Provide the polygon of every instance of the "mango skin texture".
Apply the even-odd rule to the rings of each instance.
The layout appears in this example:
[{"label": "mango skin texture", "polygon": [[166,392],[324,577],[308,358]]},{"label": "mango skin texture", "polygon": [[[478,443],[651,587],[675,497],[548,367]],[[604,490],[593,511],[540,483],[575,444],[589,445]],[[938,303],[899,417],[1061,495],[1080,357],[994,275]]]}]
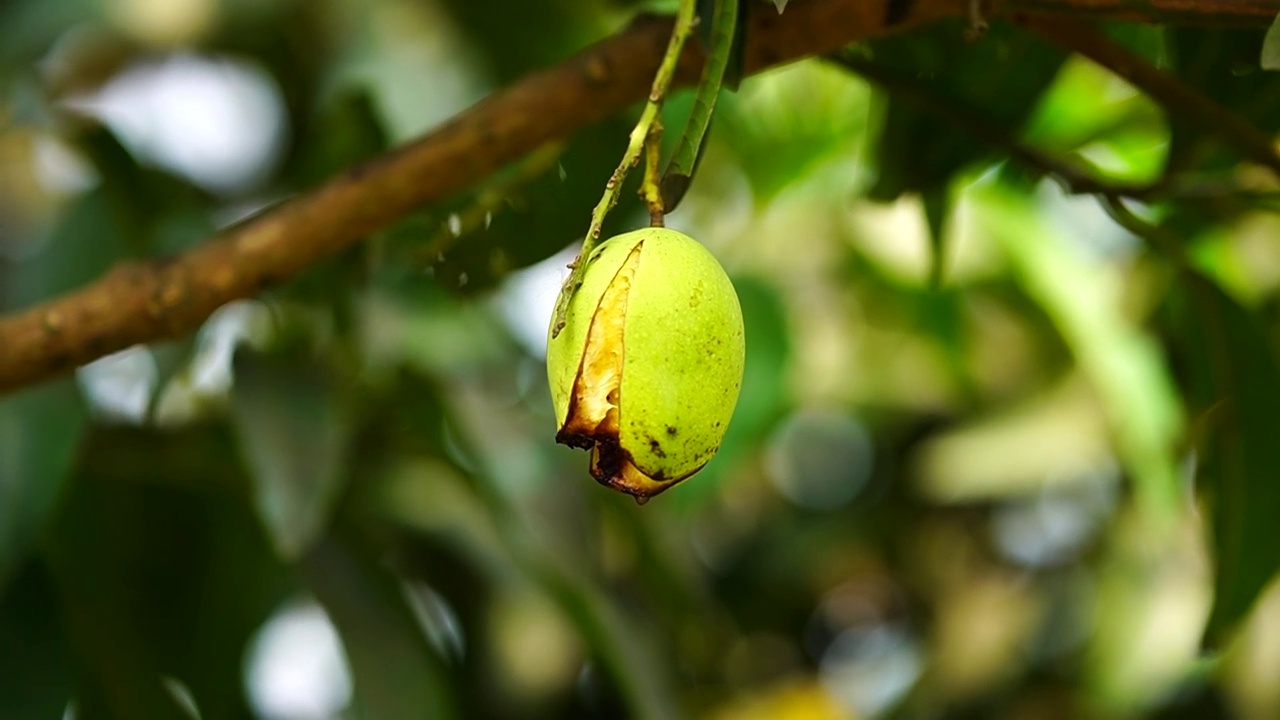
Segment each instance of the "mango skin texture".
[{"label": "mango skin texture", "polygon": [[718,261],[699,243],[678,231],[662,228],[647,228],[612,237],[599,245],[589,259],[583,282],[571,301],[563,331],[553,339],[548,332],[547,369],[558,429],[557,442],[592,451],[591,473],[599,483],[646,501],[699,471],[717,452],[737,403],[745,362],[745,338],[741,310],[735,289]]}]

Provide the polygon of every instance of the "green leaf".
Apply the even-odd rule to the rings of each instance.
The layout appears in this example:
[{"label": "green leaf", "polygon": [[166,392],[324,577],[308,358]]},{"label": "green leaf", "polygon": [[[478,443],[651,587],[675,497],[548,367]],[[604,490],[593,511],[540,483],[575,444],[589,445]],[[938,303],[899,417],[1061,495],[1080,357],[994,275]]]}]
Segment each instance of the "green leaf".
[{"label": "green leaf", "polygon": [[999,243],[1025,292],[1044,310],[1095,387],[1107,413],[1115,450],[1135,486],[1137,501],[1147,517],[1166,528],[1185,505],[1175,451],[1182,431],[1182,419],[1175,388],[1154,341],[1124,317],[1118,298],[1095,266],[1074,253],[1061,229],[1050,222],[1025,195],[992,183],[973,190],[972,197],[979,204],[982,227]]},{"label": "green leaf", "polygon": [[745,60],[745,49],[746,33],[755,0],[737,0],[737,17],[727,61],[722,81],[722,86],[734,91],[738,90],[746,73]]},{"label": "green leaf", "polygon": [[[867,131],[867,104],[872,92],[861,79],[829,63],[808,59],[747,79],[737,93],[721,94],[716,110],[718,147],[735,155],[738,166],[751,183],[753,194],[759,203],[766,203],[787,187],[813,177],[817,168],[829,164],[845,168]],[[667,103],[668,107],[678,105],[686,96],[677,95]]]},{"label": "green leaf", "polygon": [[76,716],[85,720],[126,718],[191,719],[164,681],[164,674],[171,670],[159,659],[157,638],[171,639],[191,627],[175,626],[171,591],[176,579],[189,573],[190,536],[199,532],[187,519],[172,512],[183,505],[162,502],[154,486],[107,483],[87,460],[77,464],[77,481],[70,490],[42,548],[42,559],[55,580],[62,624],[70,646]]},{"label": "green leaf", "polygon": [[700,157],[704,140],[712,118],[730,60],[740,35],[738,31],[739,0],[714,0],[699,4],[705,9],[698,17],[707,25],[706,5],[711,5],[711,40],[706,64],[694,98],[692,109],[678,143],[661,180],[661,188],[664,210],[669,213],[675,210],[687,190]]},{"label": "green leaf", "polygon": [[86,415],[73,381],[65,380],[31,388],[0,398],[0,588],[4,587],[6,579],[31,548],[53,509],[69,474],[85,425]]},{"label": "green leaf", "polygon": [[1107,150],[1105,165],[1095,153],[1089,157],[1111,176],[1133,182],[1150,182],[1158,179],[1164,164],[1169,130],[1164,111],[1146,95],[1134,93],[1115,98],[1116,78],[1109,71],[1083,58],[1075,57],[1065,63],[1050,87],[1042,95],[1035,110],[1027,119],[1021,136],[1024,143],[1050,153],[1064,155],[1100,148]]},{"label": "green leaf", "polygon": [[1280,70],[1280,14],[1272,22],[1265,36],[1260,56],[1260,66],[1265,70]]},{"label": "green leaf", "polygon": [[0,644],[5,650],[0,656],[0,716],[9,720],[32,720],[61,717],[71,695],[65,635],[62,630],[59,605],[56,590],[44,567],[34,562],[28,564],[8,593],[0,595]]},{"label": "green leaf", "polygon": [[[170,699],[163,691],[162,676],[177,679],[189,690],[204,718],[249,718],[242,665],[252,636],[284,598],[297,592],[299,578],[278,560],[242,491],[249,486],[227,423],[200,423],[176,430],[160,430],[128,425],[92,427],[80,453],[77,479],[63,500],[42,546],[44,564],[54,571],[58,584],[54,607],[70,641],[77,701],[85,719],[90,705],[113,710],[113,717],[154,717],[135,703]],[[41,579],[30,570],[16,580],[12,593],[32,592],[21,584]]]},{"label": "green leaf", "polygon": [[250,469],[254,504],[282,559],[298,559],[324,531],[333,505],[342,488],[351,433],[351,422],[336,392],[333,379],[314,360],[293,355],[264,355],[243,351],[236,355],[231,410],[242,453]]},{"label": "green leaf", "polygon": [[303,570],[314,592],[338,630],[353,674],[355,691],[354,716],[366,720],[398,720],[402,718],[447,718],[456,716],[454,701],[450,694],[446,668],[433,650],[407,598],[405,588],[398,579],[350,545],[329,536],[318,543],[303,561]]},{"label": "green leaf", "polygon": [[1173,299],[1179,328],[1175,340],[1188,379],[1188,401],[1196,415],[1200,431],[1197,482],[1206,494],[1211,513],[1216,562],[1214,604],[1206,633],[1209,643],[1216,644],[1248,613],[1259,594],[1280,569],[1280,544],[1276,540],[1276,518],[1280,516],[1280,444],[1276,440],[1276,414],[1280,404],[1280,361],[1259,320],[1203,275],[1193,274]]}]

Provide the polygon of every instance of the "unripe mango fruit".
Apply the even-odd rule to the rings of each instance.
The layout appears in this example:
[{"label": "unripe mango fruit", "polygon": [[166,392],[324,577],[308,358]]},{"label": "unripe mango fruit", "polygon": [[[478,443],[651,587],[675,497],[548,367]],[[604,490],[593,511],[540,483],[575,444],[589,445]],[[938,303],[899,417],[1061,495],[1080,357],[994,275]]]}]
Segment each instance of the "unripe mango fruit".
[{"label": "unripe mango fruit", "polygon": [[572,298],[561,333],[548,333],[547,369],[558,429],[556,442],[591,451],[590,473],[599,482],[644,502],[697,472],[717,453],[736,405],[744,371],[745,339],[741,310],[735,289],[718,261],[699,243],[678,231],[662,228],[645,228],[609,238],[589,256],[582,283]]}]

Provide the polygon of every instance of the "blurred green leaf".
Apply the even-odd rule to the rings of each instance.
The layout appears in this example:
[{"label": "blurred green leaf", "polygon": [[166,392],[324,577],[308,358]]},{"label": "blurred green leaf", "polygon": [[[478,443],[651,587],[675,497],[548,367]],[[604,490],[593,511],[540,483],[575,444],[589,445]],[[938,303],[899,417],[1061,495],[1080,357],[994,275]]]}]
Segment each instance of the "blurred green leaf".
[{"label": "blurred green leaf", "polygon": [[[543,553],[538,554],[521,552],[526,568],[533,571],[541,587],[567,614],[617,686],[631,717],[641,720],[658,720],[673,716],[673,700],[668,678],[657,652],[657,639],[634,624],[632,615],[623,604],[614,602],[582,573]],[[528,542],[511,535],[508,542]]]},{"label": "blurred green leaf", "polygon": [[54,507],[69,474],[85,425],[86,415],[73,381],[64,380],[20,391],[0,398],[0,591],[4,588],[8,577],[32,546]]},{"label": "blurred green leaf", "polygon": [[127,253],[126,238],[110,194],[100,187],[76,198],[51,229],[44,245],[28,260],[19,264],[20,272],[15,274],[13,293],[7,300],[11,306],[24,306],[69,291],[94,279]]},{"label": "blurred green leaf", "polygon": [[299,140],[299,147],[306,149],[291,158],[293,165],[285,170],[295,177],[298,184],[305,187],[313,186],[350,167],[369,160],[389,147],[388,134],[371,93],[363,86],[342,89],[326,105],[318,118],[307,127],[308,134]]},{"label": "blurred green leaf", "polygon": [[1097,390],[1107,410],[1117,453],[1134,483],[1139,501],[1148,517],[1162,524],[1175,518],[1185,504],[1176,454],[1182,423],[1176,390],[1154,342],[1124,317],[1114,290],[1095,267],[1070,248],[1070,238],[1034,207],[1030,197],[989,182],[971,195],[980,205],[981,225],[999,244],[1013,266],[1014,272],[1027,292],[1046,313]]},{"label": "blurred green leaf", "polygon": [[[127,703],[126,693],[153,693],[162,675],[180,680],[191,693],[204,718],[249,718],[243,665],[253,635],[284,598],[298,589],[298,577],[279,561],[245,497],[249,483],[237,460],[231,429],[220,423],[166,431],[128,426],[93,426],[79,459],[77,479],[48,533],[45,556],[58,578],[57,608],[65,610],[66,631],[79,667],[76,676],[77,696],[102,696],[94,703]],[[115,694],[120,681],[141,686]],[[116,711],[122,717],[151,717],[142,713]]]},{"label": "blurred green leaf", "polygon": [[180,595],[195,559],[199,526],[190,522],[202,507],[181,502],[181,494],[160,492],[151,485],[115,485],[99,481],[88,462],[80,462],[76,480],[43,547],[42,557],[55,580],[63,626],[70,646],[76,717],[83,720],[141,718],[192,720],[164,678],[173,670],[163,660],[164,644],[178,644],[196,628],[176,608],[175,597]]},{"label": "blurred green leaf", "polygon": [[1022,140],[1029,145],[1064,156],[1074,152],[1083,152],[1111,176],[1133,182],[1152,182],[1159,178],[1166,158],[1169,130],[1163,110],[1144,94],[1135,91],[1104,69],[1078,56],[1066,62],[1052,84],[1042,95],[1035,111],[1026,121]]},{"label": "blurred green leaf", "polygon": [[1280,70],[1280,14],[1272,22],[1264,38],[1260,58],[1260,67],[1265,70]]},{"label": "blurred green leaf", "polygon": [[99,16],[101,5],[93,0],[61,0],[57,2],[49,2],[42,0],[10,0],[0,4],[0,26],[6,29],[0,44],[0,91],[9,79],[10,69],[27,68],[27,63],[36,61],[66,27]]},{"label": "blurred green leaf", "polygon": [[1197,417],[1199,456],[1197,474],[1211,510],[1215,558],[1215,601],[1206,633],[1209,642],[1217,646],[1251,608],[1257,596],[1280,569],[1280,546],[1275,537],[1276,518],[1280,516],[1280,443],[1276,440],[1275,419],[1280,403],[1280,365],[1274,348],[1259,320],[1203,275],[1188,273],[1174,300],[1179,324],[1175,339],[1187,376],[1189,405]]},{"label": "blurred green leaf", "polygon": [[[179,252],[202,240],[216,229],[210,216],[206,194],[181,177],[142,163],[127,149],[110,128],[94,125],[79,134],[75,139],[76,148],[94,167],[102,180],[89,194],[101,193],[109,206],[109,225],[92,228],[87,237],[76,239],[81,244],[92,244],[94,258],[105,252],[114,252],[117,257],[141,257]],[[117,245],[100,236],[102,229],[118,235]]]},{"label": "blurred green leaf", "polygon": [[67,208],[57,215],[35,252],[18,263],[12,290],[1,288],[0,305],[23,306],[81,287],[98,278],[118,261],[182,250],[209,235],[214,226],[205,213],[202,196],[191,186],[170,175],[142,167],[107,129],[95,125],[75,139],[79,149],[93,164],[102,181],[71,199]]},{"label": "blurred green leaf", "polygon": [[[1022,138],[1026,144],[1064,157],[1079,153],[1108,177],[1120,183],[1154,183],[1160,179],[1168,158],[1170,129],[1166,112],[1149,97],[1106,69],[1077,54],[1066,61],[1050,86],[1041,94],[1035,110],[1025,121]],[[1130,24],[1103,24],[1107,37],[1136,54],[1162,64],[1163,37],[1160,28]]]},{"label": "blurred green leaf", "polygon": [[409,603],[404,584],[355,546],[333,537],[327,537],[317,543],[303,560],[302,567],[312,589],[338,630],[353,674],[355,691],[354,714],[363,720],[399,720],[403,718],[448,718],[456,716],[455,702],[451,695],[447,670],[428,642],[424,629]]},{"label": "blurred green leaf", "polygon": [[[514,562],[562,609],[613,681],[630,716],[642,720],[655,720],[674,716],[668,669],[660,662],[656,638],[637,627],[628,604],[618,601],[603,590],[587,562],[596,548],[565,548],[556,544],[555,534],[535,524],[523,506],[522,489],[514,488],[499,475],[510,449],[503,438],[489,431],[482,410],[455,397],[444,399],[447,422],[458,429],[458,450],[470,457],[484,458],[483,466],[474,470],[478,495]],[[626,504],[634,511],[634,500],[614,494],[608,500]]]},{"label": "blurred green leaf", "polygon": [[[738,92],[720,96],[717,108],[717,130],[708,142],[719,143],[736,155],[741,172],[745,173],[759,202],[768,201],[790,185],[810,176],[815,168],[827,162],[847,163],[865,133],[869,88],[861,79],[835,67],[810,59],[745,79]],[[672,110],[692,101],[689,93],[677,93],[666,104]],[[676,124],[664,119],[668,127]]]},{"label": "blurred green leaf", "polygon": [[315,360],[292,355],[269,355],[243,351],[236,354],[231,409],[240,447],[251,472],[254,504],[281,557],[294,560],[302,555],[324,532],[334,503],[341,491],[347,474],[346,463],[352,423],[334,385],[335,381]]},{"label": "blurred green leaf", "polygon": [[62,628],[57,594],[43,565],[32,562],[17,577],[12,591],[0,595],[0,647],[5,649],[0,654],[0,716],[9,720],[36,720],[61,717],[71,695],[66,642]]},{"label": "blurred green leaf", "polygon": [[[974,42],[965,41],[965,20],[939,22],[925,30],[870,42],[865,47],[872,61],[902,76],[914,78],[954,106],[979,109],[995,128],[1002,128],[1014,139],[1064,61],[1065,53],[1012,24],[994,22],[986,36]],[[992,154],[990,147],[974,141],[971,136],[939,114],[921,109],[916,103],[895,96],[891,87],[878,131],[872,139],[879,177],[867,193],[874,200],[892,201],[905,192],[932,190],[944,185],[958,169]]]}]

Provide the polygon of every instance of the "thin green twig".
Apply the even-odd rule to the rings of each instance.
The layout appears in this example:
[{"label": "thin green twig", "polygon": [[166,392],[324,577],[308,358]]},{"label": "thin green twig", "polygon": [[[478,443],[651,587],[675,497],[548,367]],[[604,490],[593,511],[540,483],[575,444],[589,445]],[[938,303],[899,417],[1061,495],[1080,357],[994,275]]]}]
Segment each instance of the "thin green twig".
[{"label": "thin green twig", "polygon": [[571,272],[561,289],[553,316],[552,338],[557,337],[565,325],[568,306],[573,294],[581,286],[587,262],[599,241],[604,218],[617,202],[622,185],[630,169],[637,164],[652,127],[658,118],[661,107],[673,76],[685,42],[691,32],[695,15],[694,0],[681,0],[672,34],[665,54],[654,79],[647,103],[636,126],[632,131],[623,159],[606,184],[603,196],[593,211],[590,225],[579,254],[570,265]]}]

